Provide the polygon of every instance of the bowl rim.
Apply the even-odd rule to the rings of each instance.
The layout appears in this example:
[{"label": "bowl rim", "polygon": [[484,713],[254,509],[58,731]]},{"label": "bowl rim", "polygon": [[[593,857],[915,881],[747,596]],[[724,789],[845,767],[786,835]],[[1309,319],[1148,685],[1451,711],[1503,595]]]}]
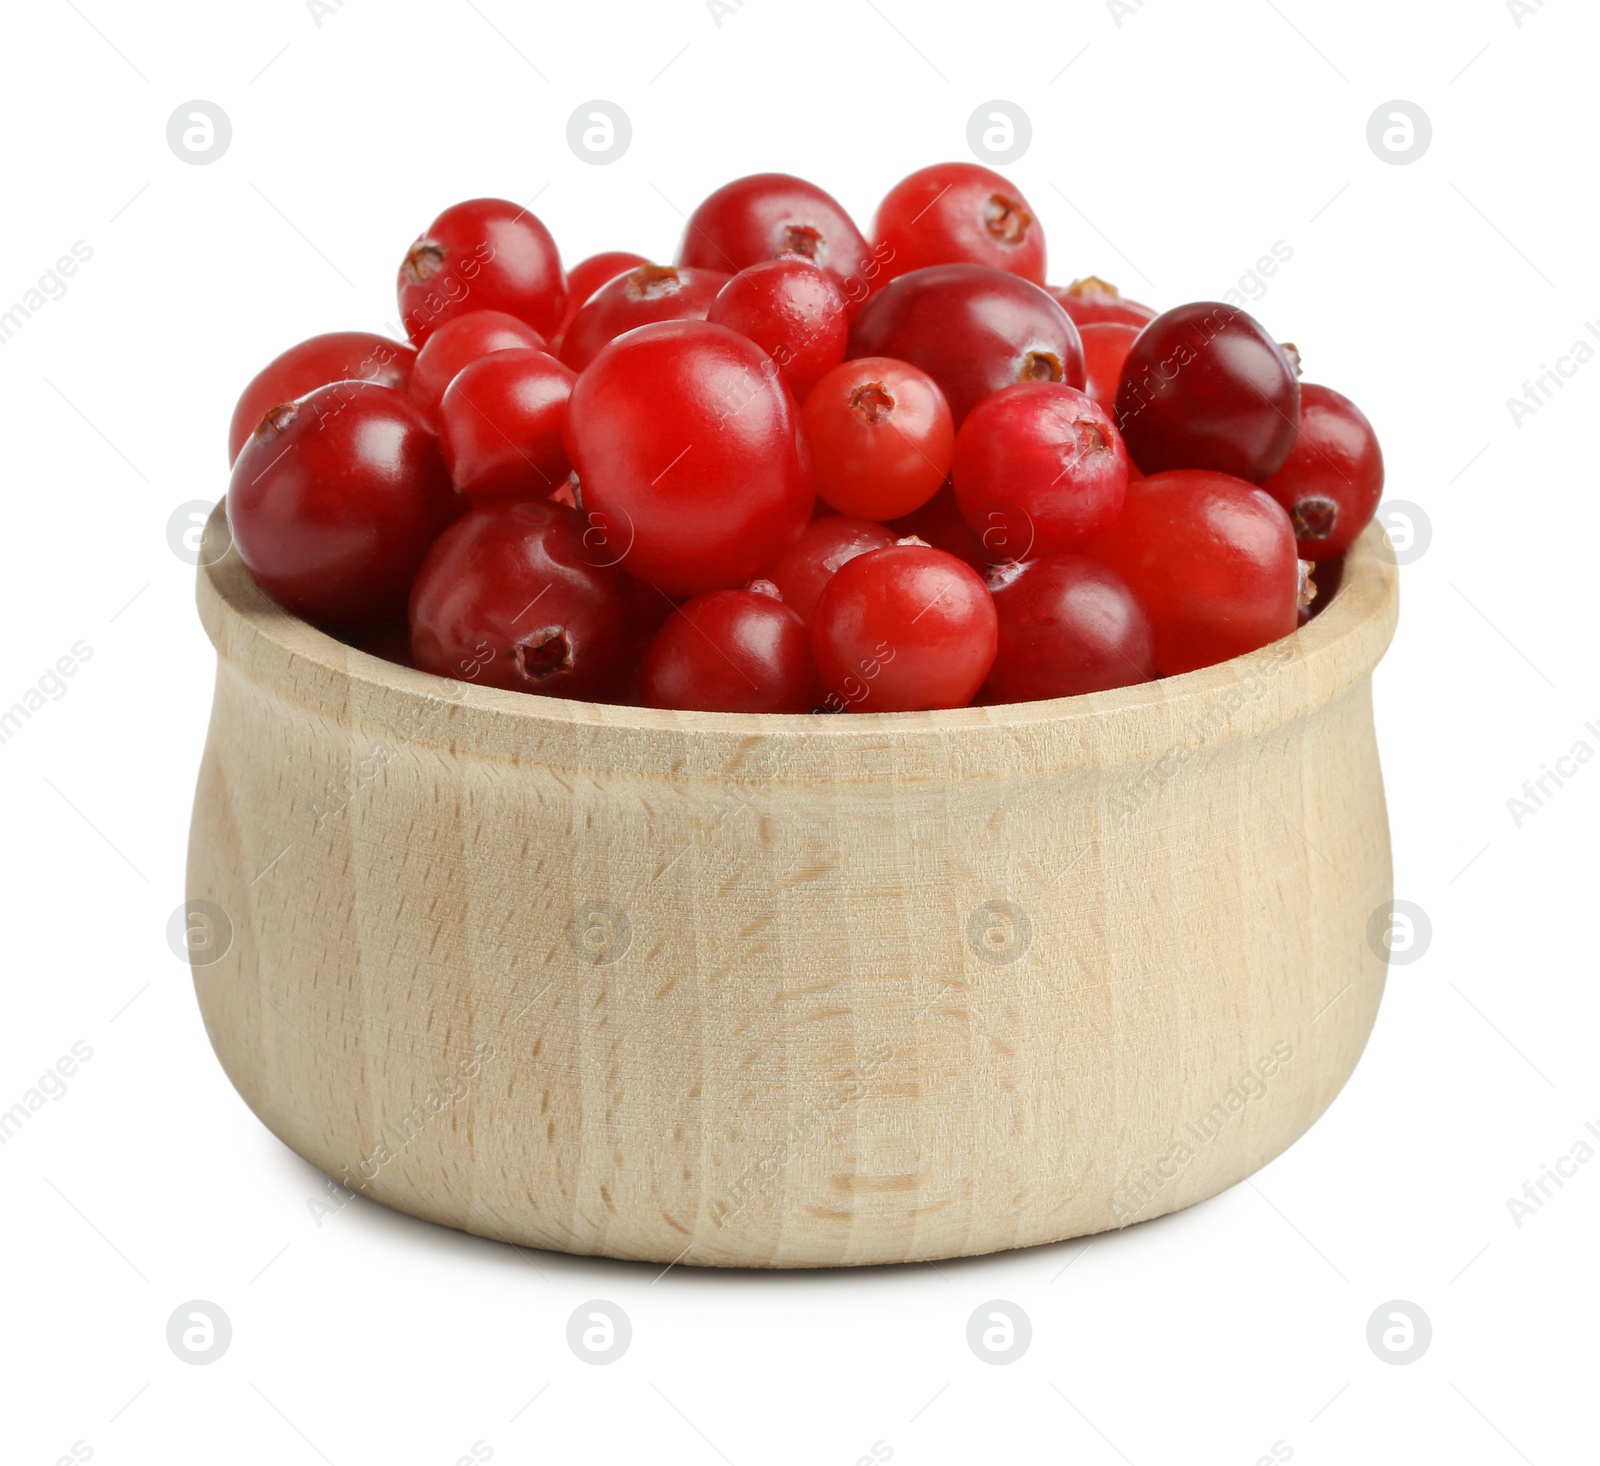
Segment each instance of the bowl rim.
[{"label": "bowl rim", "polygon": [[409,703],[449,704],[448,738],[417,733],[423,743],[471,743],[475,733],[498,747],[586,737],[638,739],[660,734],[681,747],[694,738],[734,749],[755,742],[804,740],[833,747],[945,737],[963,731],[1013,737],[1042,729],[1095,730],[1097,743],[1116,736],[1116,728],[1154,719],[1170,728],[1183,726],[1195,712],[1236,694],[1241,685],[1264,676],[1273,678],[1272,722],[1329,698],[1371,672],[1390,642],[1397,617],[1398,573],[1392,550],[1375,521],[1347,552],[1341,585],[1326,609],[1290,635],[1248,654],[1177,676],[1106,691],[1041,701],[919,712],[784,714],[679,711],[587,702],[480,686],[401,666],[349,645],[279,606],[255,585],[226,533],[225,498],[214,507],[205,541],[229,546],[223,556],[198,566],[196,596],[200,617],[221,661],[327,715],[349,714],[357,700],[396,711]]}]

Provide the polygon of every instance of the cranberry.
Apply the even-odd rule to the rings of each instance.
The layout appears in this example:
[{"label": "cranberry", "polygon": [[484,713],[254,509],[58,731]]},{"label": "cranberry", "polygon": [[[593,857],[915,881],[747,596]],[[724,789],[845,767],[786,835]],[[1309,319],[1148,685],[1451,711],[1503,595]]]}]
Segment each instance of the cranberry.
[{"label": "cranberry", "polygon": [[544,351],[524,349],[497,351],[467,365],[452,380],[439,406],[441,450],[455,488],[473,499],[544,498],[565,484],[571,470],[563,440],[566,406],[576,374]]},{"label": "cranberry", "polygon": [[585,523],[578,512],[549,502],[521,502],[475,506],[440,536],[420,568],[410,598],[411,648],[415,667],[428,672],[481,685],[564,697],[587,698],[605,692],[623,665],[629,606],[624,577],[615,567],[599,564],[585,540]]},{"label": "cranberry", "polygon": [[1025,548],[1022,542],[1008,543],[1004,527],[991,527],[988,537],[990,545],[973,533],[959,507],[952,484],[947,480],[926,504],[910,515],[894,520],[887,526],[900,538],[916,538],[957,558],[982,573],[993,564],[1018,558]]},{"label": "cranberry", "polygon": [[826,192],[802,179],[779,173],[755,174],[730,182],[709,195],[689,218],[676,262],[682,266],[735,273],[759,262],[785,255],[800,255],[828,272],[852,306],[864,298],[881,271],[871,249],[843,207]]},{"label": "cranberry", "polygon": [[1302,561],[1312,567],[1311,583],[1314,593],[1308,605],[1303,595],[1299,613],[1299,624],[1303,625],[1326,609],[1341,586],[1345,565],[1345,556],[1340,555],[1318,562]]},{"label": "cranberry", "polygon": [[998,703],[1041,700],[1112,689],[1153,679],[1153,634],[1149,616],[1120,575],[1082,555],[1062,554],[997,567],[987,576],[998,618],[998,651],[984,690],[984,701]]},{"label": "cranberry", "polygon": [[1151,616],[1155,639],[1155,670],[1160,677],[1174,675],[1248,653],[1293,631],[1297,625],[1300,573],[1289,516],[1267,492],[1240,479],[1209,471],[1185,470],[1159,473],[1130,484],[1124,508],[1111,527],[1085,547],[1086,553],[1120,574]]},{"label": "cranberry", "polygon": [[1259,483],[1281,467],[1293,447],[1300,419],[1300,390],[1294,367],[1283,350],[1252,317],[1225,304],[1198,302],[1170,310],[1145,327],[1128,355],[1116,400],[1117,420],[1132,456],[1147,475],[1184,468],[1213,470]]},{"label": "cranberry", "polygon": [[984,683],[996,655],[997,623],[994,602],[978,573],[955,557],[921,543],[898,543],[854,557],[841,566],[824,589],[812,622],[813,648],[819,673],[830,690],[826,706],[838,710],[885,712],[964,707]]},{"label": "cranberry", "polygon": [[350,331],[317,335],[286,350],[266,366],[248,384],[238,400],[229,429],[229,461],[231,466],[265,413],[277,405],[297,399],[314,389],[337,381],[363,380],[402,390],[407,387],[417,353],[412,346],[366,332]]},{"label": "cranberry", "polygon": [[561,359],[576,371],[582,371],[605,344],[626,331],[648,323],[671,320],[704,320],[720,289],[731,277],[718,271],[645,264],[608,281],[596,291],[572,319],[562,341]]},{"label": "cranberry", "polygon": [[1007,271],[1042,286],[1045,282],[1046,249],[1043,232],[1034,211],[1013,184],[993,171],[973,163],[944,163],[918,170],[896,184],[879,204],[872,231],[877,252],[886,257],[885,272],[890,279],[927,266],[957,263],[980,264]]},{"label": "cranberry", "polygon": [[1049,286],[1049,291],[1063,306],[1080,329],[1089,324],[1110,323],[1143,326],[1156,317],[1157,313],[1153,308],[1122,296],[1116,286],[1093,276],[1074,281],[1067,287]]},{"label": "cranberry", "polygon": [[952,474],[957,501],[972,531],[993,551],[1012,546],[1009,559],[1024,559],[1070,549],[1108,526],[1121,510],[1128,484],[1128,454],[1107,410],[1080,391],[1060,384],[1030,382],[1012,385],[982,400],[966,419],[956,441]]},{"label": "cranberry", "polygon": [[1108,410],[1114,410],[1115,399],[1128,355],[1141,330],[1140,326],[1111,322],[1079,324],[1079,332],[1085,354],[1087,383],[1084,390]]},{"label": "cranberry", "polygon": [[515,316],[546,336],[558,328],[566,302],[566,289],[557,246],[546,227],[524,208],[503,199],[475,199],[448,207],[411,246],[399,270],[397,286],[400,313],[410,340],[420,347],[440,324],[466,311],[499,310]]},{"label": "cranberry", "polygon": [[1264,488],[1289,511],[1301,557],[1318,563],[1343,555],[1371,519],[1381,499],[1385,476],[1382,453],[1370,421],[1352,401],[1331,389],[1313,384],[1301,385],[1301,420],[1296,444],[1280,469],[1262,483]]},{"label": "cranberry", "polygon": [[257,584],[288,610],[324,625],[359,627],[397,618],[402,613],[410,582],[429,545],[455,514],[456,503],[432,428],[412,399],[394,388],[363,382],[341,382],[319,388],[297,401],[267,411],[236,460],[226,501],[233,543]]},{"label": "cranberry", "polygon": [[887,520],[914,512],[932,497],[949,473],[954,437],[951,412],[940,389],[927,373],[905,362],[885,357],[861,357],[841,364],[826,375],[807,398],[802,413],[813,456],[816,494],[841,513],[871,520]]},{"label": "cranberry", "polygon": [[572,266],[566,274],[567,298],[558,334],[564,335],[574,317],[591,296],[602,286],[619,275],[652,262],[647,257],[626,251],[607,251],[590,256]]},{"label": "cranberry", "polygon": [[857,555],[895,543],[896,533],[885,526],[849,516],[830,514],[812,520],[796,543],[775,562],[767,576],[779,589],[785,603],[809,626],[822,591],[839,567]]},{"label": "cranberry", "polygon": [[517,318],[500,311],[484,310],[464,313],[449,320],[431,334],[418,353],[410,384],[411,394],[430,416],[436,416],[442,397],[456,374],[470,363],[496,352],[517,349],[544,351],[547,344],[540,334]]},{"label": "cranberry", "polygon": [[1081,390],[1085,381],[1084,357],[1077,330],[1058,303],[1038,286],[1006,272],[976,264],[951,264],[917,270],[890,282],[861,309],[852,326],[847,356],[889,356],[906,360],[926,371],[945,392],[957,429],[978,400],[1018,381],[1064,382]]},{"label": "cranberry", "polygon": [[614,538],[630,572],[672,594],[685,595],[742,584],[770,564],[799,537],[811,513],[812,489],[802,461],[796,408],[762,349],[728,328],[698,321],[669,321],[642,326],[605,346],[578,378],[569,403],[565,430],[569,456],[579,476],[583,505]]},{"label": "cranberry", "polygon": [[749,337],[774,359],[780,378],[800,402],[804,400],[820,378],[844,358],[849,322],[845,299],[829,276],[810,261],[793,255],[748,266],[721,287],[706,318]]},{"label": "cranberry", "polygon": [[717,590],[691,598],[666,620],[643,661],[641,688],[644,704],[651,707],[739,713],[806,713],[815,705],[818,689],[807,626],[768,582],[755,581],[751,588]]}]

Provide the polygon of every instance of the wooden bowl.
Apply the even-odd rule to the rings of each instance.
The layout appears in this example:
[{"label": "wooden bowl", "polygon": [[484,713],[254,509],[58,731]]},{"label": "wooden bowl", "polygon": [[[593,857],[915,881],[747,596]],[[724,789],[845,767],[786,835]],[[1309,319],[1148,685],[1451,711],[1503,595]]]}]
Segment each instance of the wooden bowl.
[{"label": "wooden bowl", "polygon": [[275,1135],[332,1178],[387,1205],[452,1227],[529,1246],[663,1263],[791,1267],[936,1259],[1052,1242],[1179,1210],[1235,1184],[1285,1149],[1323,1112],[1355,1067],[1375,1017],[1386,974],[1368,920],[1392,898],[1387,828],[1369,685],[1397,618],[1396,574],[1374,532],[1350,553],[1343,589],[1307,628],[1251,656],[1153,684],[1059,701],[935,713],[800,717],[677,713],[576,703],[456,684],[341,645],[270,603],[232,554],[199,572],[200,615],[219,655],[214,710],[196,797],[188,876],[199,1001],[215,1051],[240,1094]]}]

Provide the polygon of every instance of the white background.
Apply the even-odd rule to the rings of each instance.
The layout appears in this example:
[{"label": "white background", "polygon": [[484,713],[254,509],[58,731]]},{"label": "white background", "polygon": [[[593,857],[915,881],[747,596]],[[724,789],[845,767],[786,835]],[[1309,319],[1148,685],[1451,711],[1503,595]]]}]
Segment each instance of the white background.
[{"label": "white background", "polygon": [[[1308,1463],[1593,1461],[1600,1156],[1518,1228],[1506,1200],[1598,1123],[1594,838],[1600,760],[1517,827],[1506,801],[1600,722],[1593,616],[1598,360],[1518,427],[1506,402],[1598,320],[1594,6],[1533,0],[1520,26],[1502,1],[1133,0],[1120,27],[1100,0],[938,7],[901,0],[749,1],[717,25],[701,0],[530,8],[506,0],[348,1],[318,26],[300,0],[153,4],[44,0],[6,9],[0,115],[6,139],[1,309],[81,239],[93,257],[0,348],[6,499],[0,705],[10,705],[80,639],[93,657],[1,750],[8,992],[0,1033],[0,1110],[80,1040],[94,1056],[0,1151],[0,1459],[43,1466],[78,1447],[103,1462],[453,1463],[479,1445],[496,1459],[848,1464],[887,1448],[896,1462],[1051,1461],[1248,1466],[1274,1449]],[[712,1274],[518,1252],[355,1202],[317,1226],[307,1205],[322,1179],[259,1126],[222,1077],[164,926],[181,897],[189,804],[208,714],[212,657],[165,526],[176,506],[224,492],[226,425],[237,390],[268,357],[309,333],[390,323],[394,269],[407,244],[446,203],[487,193],[535,203],[570,261],[607,246],[669,256],[687,209],[727,177],[776,168],[816,179],[867,224],[878,195],[909,169],[967,153],[967,117],[995,97],[1029,113],[1034,143],[1009,172],[1045,220],[1055,281],[1097,271],[1158,306],[1223,294],[1280,240],[1294,251],[1253,310],[1377,422],[1394,497],[1424,506],[1433,541],[1403,576],[1402,630],[1375,686],[1401,896],[1427,910],[1434,936],[1422,959],[1396,970],[1366,1059],[1326,1118],[1253,1181],[1186,1213],[1095,1240],[958,1263],[826,1274]],[[634,1343],[612,1366],[582,1364],[564,1342],[568,1314],[597,1296],[628,1311]],[[1009,1367],[980,1363],[965,1343],[968,1315],[995,1297],[1028,1311],[1034,1343]],[[590,97],[620,104],[634,127],[626,156],[597,168],[568,150],[566,119]],[[174,1308],[198,1297],[228,1313],[232,1347],[205,1368],[179,1361],[164,1338]],[[167,147],[168,116],[196,97],[227,111],[234,140],[219,161],[191,167]],[[1397,97],[1428,112],[1433,146],[1407,167],[1382,162],[1367,145],[1368,116]],[[1368,1348],[1367,1318],[1392,1298],[1419,1304],[1434,1326],[1426,1356],[1395,1367]]]}]

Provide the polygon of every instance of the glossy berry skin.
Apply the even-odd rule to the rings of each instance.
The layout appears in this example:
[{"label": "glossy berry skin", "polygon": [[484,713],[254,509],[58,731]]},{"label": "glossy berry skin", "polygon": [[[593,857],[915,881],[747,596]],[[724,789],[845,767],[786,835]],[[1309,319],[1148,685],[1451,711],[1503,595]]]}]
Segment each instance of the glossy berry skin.
[{"label": "glossy berry skin", "polygon": [[1283,465],[1293,447],[1300,420],[1300,386],[1290,358],[1251,316],[1223,303],[1196,302],[1169,311],[1146,326],[1130,351],[1116,398],[1116,417],[1133,459],[1147,475],[1174,469],[1207,469],[1260,483]]},{"label": "glossy berry skin", "polygon": [[258,586],[289,610],[319,624],[352,628],[381,623],[402,616],[411,579],[432,541],[458,512],[433,430],[416,403],[397,389],[369,383],[345,382],[325,386],[268,412],[237,458],[227,496],[228,520],[234,546]]},{"label": "glossy berry skin", "polygon": [[1288,514],[1263,490],[1235,477],[1199,470],[1164,472],[1130,484],[1123,510],[1111,527],[1085,547],[1085,553],[1122,576],[1150,616],[1155,635],[1155,669],[1158,676],[1176,675],[1253,651],[1292,632],[1298,623],[1299,564]]},{"label": "glossy berry skin", "polygon": [[941,486],[950,468],[954,439],[952,415],[942,392],[926,371],[894,358],[866,357],[850,360],[828,372],[806,399],[802,414],[813,458],[816,493],[840,513],[870,520],[885,520],[904,516],[923,506]]},{"label": "glossy berry skin", "polygon": [[832,577],[818,602],[811,629],[816,666],[830,693],[824,706],[839,711],[889,712],[966,706],[985,682],[997,652],[997,621],[994,603],[981,577],[961,560],[923,544],[896,544],[849,559]]},{"label": "glossy berry skin", "polygon": [[231,466],[267,410],[303,396],[316,388],[340,381],[363,380],[402,390],[406,389],[417,353],[412,346],[364,331],[324,333],[299,343],[276,357],[251,380],[238,400],[229,429],[229,461]]},{"label": "glossy berry skin", "polygon": [[579,477],[583,506],[613,537],[627,571],[675,596],[741,585],[765,569],[797,539],[809,520],[814,494],[798,447],[798,413],[765,354],[752,342],[725,327],[697,321],[671,321],[642,326],[606,346],[579,376],[568,405],[565,435],[570,459]]},{"label": "glossy berry skin", "polygon": [[560,357],[574,371],[582,371],[602,347],[622,333],[652,322],[675,320],[705,320],[715,298],[730,277],[722,272],[645,264],[607,282],[596,291],[573,318],[563,338]]},{"label": "glossy berry skin", "polygon": [[1127,452],[1107,410],[1084,393],[1061,384],[1021,382],[983,399],[967,418],[956,441],[952,473],[957,502],[972,532],[993,550],[1003,545],[1019,546],[1006,559],[1025,559],[1072,549],[1110,525],[1122,508],[1129,480]]},{"label": "glossy berry skin", "polygon": [[779,173],[763,173],[734,180],[710,194],[690,215],[678,254],[679,266],[737,273],[756,263],[786,255],[801,255],[827,272],[852,306],[864,298],[881,272],[871,249],[843,207],[831,195],[805,180]]},{"label": "glossy berry skin", "polygon": [[447,208],[411,246],[398,272],[397,290],[400,313],[410,340],[420,347],[442,323],[466,311],[499,310],[516,317],[547,337],[558,329],[566,302],[566,285],[556,244],[545,226],[526,209],[506,200],[476,199]]},{"label": "glossy berry skin", "polygon": [[1080,329],[1088,324],[1113,323],[1142,327],[1157,316],[1155,309],[1122,296],[1116,286],[1097,277],[1091,276],[1074,281],[1066,287],[1048,286],[1048,290],[1063,306]]},{"label": "glossy berry skin", "polygon": [[546,342],[538,332],[518,319],[503,312],[487,310],[464,313],[446,322],[431,334],[418,353],[410,384],[411,395],[430,417],[435,417],[444,393],[456,374],[469,364],[495,352],[516,349],[546,350]]},{"label": "glossy berry skin", "polygon": [[921,269],[894,279],[865,304],[853,323],[846,357],[887,356],[905,360],[925,370],[943,390],[958,429],[969,411],[986,395],[1020,381],[1056,381],[1081,389],[1086,377],[1079,333],[1060,305],[1038,286],[1010,273],[975,264],[952,264]]},{"label": "glossy berry skin", "polygon": [[893,544],[898,536],[884,525],[844,515],[832,514],[812,520],[795,544],[776,561],[765,577],[779,588],[784,602],[809,626],[823,590],[841,565],[861,554]]},{"label": "glossy berry skin", "polygon": [[980,264],[1012,273],[1043,287],[1045,281],[1046,251],[1043,231],[1036,214],[1018,189],[1001,175],[974,163],[937,164],[914,172],[894,186],[880,204],[871,227],[875,249],[885,260],[885,273],[890,279],[929,266],[957,263]]},{"label": "glossy berry skin", "polygon": [[606,251],[588,257],[572,266],[566,273],[567,299],[559,329],[560,334],[564,334],[571,321],[586,302],[600,287],[619,275],[651,262],[647,257],[627,251]]},{"label": "glossy berry skin", "polygon": [[1132,324],[1109,322],[1079,324],[1079,332],[1085,354],[1086,370],[1086,392],[1109,411],[1114,410],[1116,395],[1128,355],[1142,328]]},{"label": "glossy berry skin", "polygon": [[454,377],[441,400],[438,415],[441,450],[455,489],[475,500],[546,498],[565,483],[571,470],[563,439],[566,409],[576,374],[544,351],[520,349],[499,351],[469,364]]},{"label": "glossy berry skin", "polygon": [[1282,467],[1262,485],[1290,514],[1301,558],[1321,563],[1342,555],[1371,520],[1382,497],[1385,476],[1382,453],[1370,421],[1352,401],[1329,388],[1313,384],[1301,384],[1301,427],[1294,447]]},{"label": "glossy berry skin", "polygon": [[998,616],[998,651],[982,696],[986,703],[1006,703],[1049,699],[1107,690],[1154,679],[1153,632],[1149,616],[1122,578],[1100,563],[1077,554],[1063,554],[995,567],[987,578]]},{"label": "glossy berry skin", "polygon": [[746,335],[772,357],[781,380],[801,403],[820,379],[843,359],[850,325],[846,301],[829,275],[808,260],[793,255],[750,265],[725,283],[713,301],[707,319]]},{"label": "glossy berry skin", "polygon": [[775,596],[748,589],[725,589],[696,596],[677,609],[661,627],[644,659],[641,678],[641,700],[649,707],[737,713],[807,713],[814,707],[818,694],[808,629],[795,611]]},{"label": "glossy berry skin", "polygon": [[585,541],[584,519],[575,511],[551,502],[525,502],[475,505],[438,539],[420,568],[410,598],[412,664],[423,671],[484,686],[581,699],[606,693],[626,659],[629,600],[625,579],[615,567],[602,564]]}]

